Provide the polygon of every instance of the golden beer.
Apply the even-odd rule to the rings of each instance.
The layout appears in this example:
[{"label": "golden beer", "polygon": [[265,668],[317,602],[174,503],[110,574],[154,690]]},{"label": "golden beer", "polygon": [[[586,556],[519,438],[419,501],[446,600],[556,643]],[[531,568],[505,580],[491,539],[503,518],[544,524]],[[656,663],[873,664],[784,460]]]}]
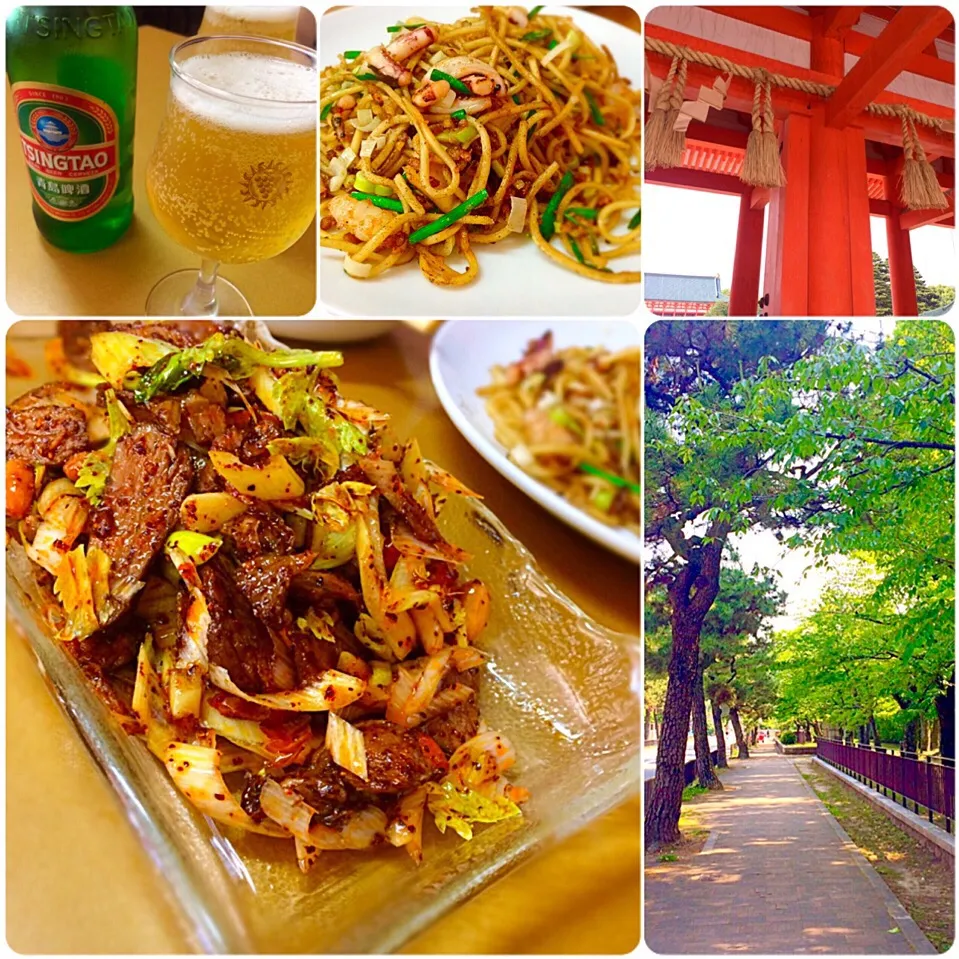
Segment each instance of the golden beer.
[{"label": "golden beer", "polygon": [[206,259],[235,264],[264,260],[285,251],[305,232],[316,212],[316,139],[318,74],[314,66],[253,52],[232,50],[197,54],[175,65],[167,110],[147,172],[147,191],[154,214],[172,239]]},{"label": "golden beer", "polygon": [[241,6],[207,6],[197,35],[231,35],[252,36],[290,41],[295,40],[300,7]]}]

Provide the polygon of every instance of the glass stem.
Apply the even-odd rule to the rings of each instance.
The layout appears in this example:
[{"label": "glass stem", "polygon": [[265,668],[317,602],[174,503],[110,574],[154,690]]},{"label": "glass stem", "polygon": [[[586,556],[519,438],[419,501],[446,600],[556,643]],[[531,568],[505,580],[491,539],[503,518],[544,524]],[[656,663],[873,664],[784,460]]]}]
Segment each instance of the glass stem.
[{"label": "glass stem", "polygon": [[216,279],[219,266],[219,262],[204,258],[194,287],[181,303],[181,314],[189,316],[217,316],[218,308],[216,297]]}]

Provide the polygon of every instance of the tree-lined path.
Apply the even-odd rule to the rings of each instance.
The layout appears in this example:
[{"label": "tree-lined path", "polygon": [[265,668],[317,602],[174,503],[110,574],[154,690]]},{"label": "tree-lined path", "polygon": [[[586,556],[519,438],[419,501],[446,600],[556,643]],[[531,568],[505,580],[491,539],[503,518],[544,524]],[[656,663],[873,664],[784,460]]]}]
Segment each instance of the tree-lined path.
[{"label": "tree-lined path", "polygon": [[734,762],[723,777],[724,791],[707,795],[697,808],[710,834],[702,851],[687,862],[656,863],[655,853],[650,854],[645,887],[645,938],[652,951],[669,954],[776,953],[869,954],[935,954],[933,947],[802,777],[794,762],[773,752],[770,744],[757,747],[749,761]]}]

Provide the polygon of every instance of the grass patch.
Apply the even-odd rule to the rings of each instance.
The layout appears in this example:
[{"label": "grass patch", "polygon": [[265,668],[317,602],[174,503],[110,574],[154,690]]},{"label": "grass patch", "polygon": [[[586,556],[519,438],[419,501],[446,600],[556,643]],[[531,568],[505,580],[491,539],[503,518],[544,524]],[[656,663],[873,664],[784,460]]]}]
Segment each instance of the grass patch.
[{"label": "grass patch", "polygon": [[682,800],[684,803],[699,795],[709,792],[706,788],[701,786],[697,783],[694,783],[684,788],[682,796]]},{"label": "grass patch", "polygon": [[859,850],[873,866],[937,950],[942,954],[949,949],[954,939],[954,877],[951,869],[944,861],[938,860],[928,848],[895,825],[889,818],[844,784],[815,767],[811,762],[797,763],[797,767],[833,816],[838,820]]}]

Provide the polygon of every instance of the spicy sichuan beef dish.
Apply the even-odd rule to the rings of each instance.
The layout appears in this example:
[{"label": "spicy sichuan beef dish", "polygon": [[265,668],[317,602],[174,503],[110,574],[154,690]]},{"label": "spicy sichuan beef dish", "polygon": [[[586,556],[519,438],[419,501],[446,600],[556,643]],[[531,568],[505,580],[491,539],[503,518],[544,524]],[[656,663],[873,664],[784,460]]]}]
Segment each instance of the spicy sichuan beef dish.
[{"label": "spicy sichuan beef dish", "polygon": [[405,847],[416,862],[422,858],[424,817],[469,839],[473,825],[517,816],[528,793],[505,778],[516,757],[506,737],[485,727],[476,699],[485,657],[476,646],[488,619],[490,596],[485,586],[461,571],[469,556],[442,536],[436,521],[446,497],[476,495],[420,455],[418,443],[393,436],[387,415],[340,394],[334,370],[344,362],[340,352],[265,348],[211,322],[117,324],[67,321],[46,353],[59,378],[12,401],[6,418],[7,548],[30,574],[48,624],[127,732],[142,738],[185,796],[204,814],[232,827],[294,841],[297,862],[307,872],[323,850],[354,850],[385,843]]}]

